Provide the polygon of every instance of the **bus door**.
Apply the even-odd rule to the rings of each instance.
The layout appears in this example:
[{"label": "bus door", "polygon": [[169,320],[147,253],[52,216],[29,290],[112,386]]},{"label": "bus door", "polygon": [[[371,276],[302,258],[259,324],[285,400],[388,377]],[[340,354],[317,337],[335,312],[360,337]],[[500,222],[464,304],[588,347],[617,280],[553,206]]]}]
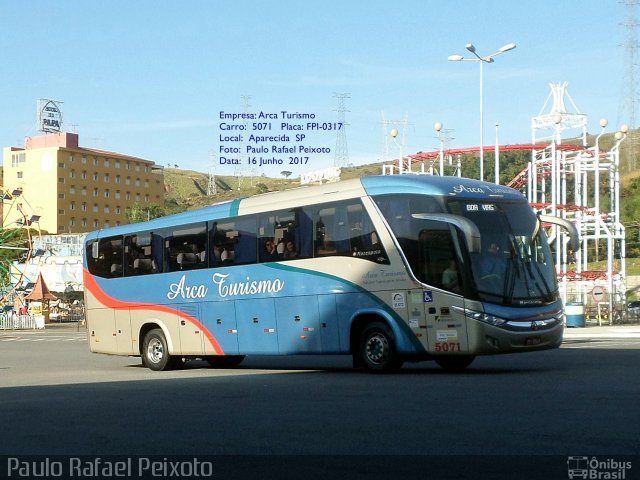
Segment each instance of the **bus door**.
[{"label": "bus door", "polygon": [[[208,302],[200,304],[201,321],[204,326],[217,342],[224,354],[238,354],[239,350],[238,343],[238,335],[235,306],[235,302],[231,299],[230,301]],[[209,355],[216,354],[210,342],[205,338],[204,349],[204,354]]]},{"label": "bus door", "polygon": [[424,287],[422,294],[427,334],[427,350],[432,354],[468,352],[468,343],[466,321],[464,314],[464,282],[463,265],[458,245],[454,239],[455,228],[443,222],[428,222],[428,227],[420,231],[418,242],[418,271],[416,276],[424,283],[432,288]]}]

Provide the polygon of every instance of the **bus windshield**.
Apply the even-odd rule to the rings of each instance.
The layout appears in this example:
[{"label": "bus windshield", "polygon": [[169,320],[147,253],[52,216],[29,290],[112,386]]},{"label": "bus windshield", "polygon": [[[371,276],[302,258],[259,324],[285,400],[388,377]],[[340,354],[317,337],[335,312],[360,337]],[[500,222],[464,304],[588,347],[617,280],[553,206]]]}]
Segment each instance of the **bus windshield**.
[{"label": "bus windshield", "polygon": [[[442,203],[436,198],[423,195],[385,195],[376,198],[376,203],[390,226],[415,277],[423,283],[491,303],[512,306],[528,306],[553,302],[557,297],[558,290],[553,261],[547,239],[533,211],[525,201],[514,201],[478,199],[452,199]],[[444,213],[466,218],[476,226],[480,235],[480,248],[477,252],[469,248],[461,231],[450,223],[424,218],[433,213]]]},{"label": "bus windshield", "polygon": [[452,200],[447,203],[448,211],[462,216],[476,223],[481,235],[481,250],[477,253],[470,253],[471,271],[476,291],[481,300],[507,305],[527,305],[551,302],[555,300],[557,295],[557,284],[552,255],[544,232],[541,228],[538,220],[526,202],[507,202]]}]

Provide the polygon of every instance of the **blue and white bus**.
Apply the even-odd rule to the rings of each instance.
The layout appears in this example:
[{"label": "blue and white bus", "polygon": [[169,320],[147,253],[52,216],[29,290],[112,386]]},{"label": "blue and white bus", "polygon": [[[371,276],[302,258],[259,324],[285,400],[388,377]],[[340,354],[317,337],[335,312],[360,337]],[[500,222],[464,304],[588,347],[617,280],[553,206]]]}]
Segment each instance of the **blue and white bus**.
[{"label": "blue and white bus", "polygon": [[374,176],[253,196],[145,222],[96,231],[87,235],[84,275],[86,316],[90,349],[94,352],[142,357],[143,364],[156,371],[174,368],[193,358],[206,359],[213,367],[238,365],[246,355],[352,354],[355,366],[374,371],[397,370],[405,361],[433,360],[446,369],[463,369],[477,356],[548,349],[560,346],[565,322],[552,255],[542,224],[521,193],[508,187],[454,177],[408,176]]}]

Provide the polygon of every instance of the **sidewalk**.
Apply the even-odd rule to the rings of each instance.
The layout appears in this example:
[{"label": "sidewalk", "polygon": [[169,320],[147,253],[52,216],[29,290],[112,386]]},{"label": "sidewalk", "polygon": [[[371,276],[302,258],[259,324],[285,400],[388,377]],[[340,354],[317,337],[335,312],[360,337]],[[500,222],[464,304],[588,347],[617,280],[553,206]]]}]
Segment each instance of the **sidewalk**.
[{"label": "sidewalk", "polygon": [[640,325],[614,325],[612,326],[597,326],[575,327],[565,327],[563,338],[566,340],[589,339],[635,339],[640,338]]}]

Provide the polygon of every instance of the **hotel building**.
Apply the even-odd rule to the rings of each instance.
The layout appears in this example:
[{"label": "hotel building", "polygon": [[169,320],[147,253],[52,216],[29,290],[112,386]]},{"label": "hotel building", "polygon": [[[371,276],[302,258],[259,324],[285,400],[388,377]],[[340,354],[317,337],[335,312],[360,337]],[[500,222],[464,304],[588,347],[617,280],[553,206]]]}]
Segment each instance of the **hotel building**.
[{"label": "hotel building", "polygon": [[[22,217],[16,208],[10,208],[9,202],[20,202],[25,214],[39,216],[40,229],[51,234],[66,233],[80,233],[127,223],[125,209],[137,203],[142,206],[164,204],[164,179],[162,167],[151,161],[117,153],[80,147],[77,133],[56,133],[26,138],[24,148],[8,147],[3,148],[4,203],[3,218],[4,228]],[[20,191],[18,198],[11,198],[10,193]]]}]

